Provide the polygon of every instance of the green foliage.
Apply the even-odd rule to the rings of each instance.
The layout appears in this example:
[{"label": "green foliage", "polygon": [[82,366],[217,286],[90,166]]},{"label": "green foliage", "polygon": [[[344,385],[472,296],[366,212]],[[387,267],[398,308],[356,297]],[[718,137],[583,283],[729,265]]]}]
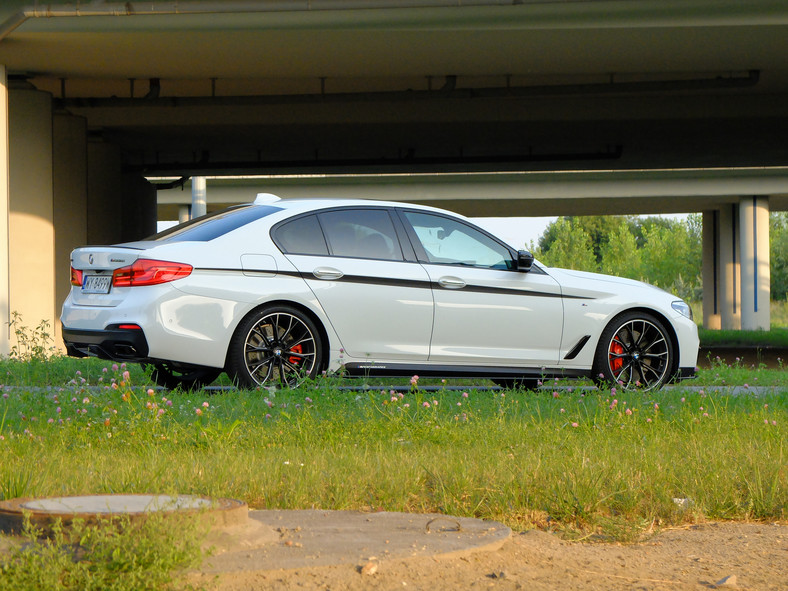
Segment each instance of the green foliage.
[{"label": "green foliage", "polygon": [[199,520],[188,520],[179,516],[152,514],[144,520],[132,520],[125,516],[90,524],[78,519],[67,527],[59,522],[55,523],[46,537],[26,519],[23,535],[24,544],[17,545],[6,555],[0,554],[0,591],[35,591],[43,589],[55,591],[105,591],[178,589],[185,588],[174,579],[172,572],[199,564],[202,557],[200,543],[206,532],[200,531]]},{"label": "green foliage", "polygon": [[640,279],[642,275],[642,267],[641,254],[637,247],[636,238],[625,224],[620,224],[601,249],[600,271],[606,274],[615,275],[632,279]]},{"label": "green foliage", "polygon": [[702,286],[701,269],[701,215],[691,215],[683,221],[651,217],[643,218],[619,216],[572,216],[560,218],[548,226],[540,240],[534,255],[549,266],[595,271],[645,281],[677,294],[684,299],[700,299]]},{"label": "green foliage", "polygon": [[580,225],[574,225],[565,218],[560,218],[551,225],[550,231],[554,233],[555,237],[547,251],[538,251],[534,254],[548,266],[587,271],[595,271],[597,267],[596,259],[593,252],[591,237]]},{"label": "green foliage", "polygon": [[773,212],[770,219],[770,256],[771,278],[771,298],[775,300],[788,301],[788,212]]}]

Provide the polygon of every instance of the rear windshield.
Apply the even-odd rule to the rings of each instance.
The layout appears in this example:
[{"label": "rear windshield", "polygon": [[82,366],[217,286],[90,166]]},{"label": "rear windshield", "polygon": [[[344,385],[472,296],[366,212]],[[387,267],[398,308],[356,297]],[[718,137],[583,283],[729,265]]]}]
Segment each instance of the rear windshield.
[{"label": "rear windshield", "polygon": [[249,205],[244,205],[223,210],[205,215],[183,223],[158,233],[146,239],[152,241],[170,242],[193,241],[208,241],[223,235],[240,227],[281,210],[281,208],[261,205],[257,206]]}]

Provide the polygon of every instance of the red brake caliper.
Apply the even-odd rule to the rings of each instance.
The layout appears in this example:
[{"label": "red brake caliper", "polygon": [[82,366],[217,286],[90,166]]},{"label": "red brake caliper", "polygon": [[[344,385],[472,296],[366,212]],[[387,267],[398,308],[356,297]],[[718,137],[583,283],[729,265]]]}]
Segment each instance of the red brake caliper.
[{"label": "red brake caliper", "polygon": [[[303,353],[302,346],[301,344],[297,344],[289,350],[294,353],[301,354]],[[289,357],[288,360],[292,365],[297,366],[300,362],[302,358],[296,357]]]},{"label": "red brake caliper", "polygon": [[612,342],[610,349],[610,365],[611,371],[615,372],[619,370],[623,367],[623,357],[614,357],[614,355],[620,355],[624,353],[624,349],[620,343],[616,342]]}]

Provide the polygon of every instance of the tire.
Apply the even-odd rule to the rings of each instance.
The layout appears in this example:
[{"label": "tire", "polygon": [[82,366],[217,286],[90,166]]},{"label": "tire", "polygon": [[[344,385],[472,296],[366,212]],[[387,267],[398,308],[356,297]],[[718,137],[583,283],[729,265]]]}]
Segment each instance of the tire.
[{"label": "tire", "polygon": [[148,364],[142,364],[143,368],[152,367],[151,377],[157,385],[172,390],[179,388],[185,391],[198,390],[212,383],[221,373],[222,369],[199,366],[183,365],[171,362],[159,362]]},{"label": "tire", "polygon": [[644,312],[629,312],[618,316],[611,321],[602,333],[595,355],[594,374],[598,383],[610,383],[622,386],[626,390],[653,390],[661,388],[673,375],[676,362],[675,348],[669,332],[661,321],[651,314]]},{"label": "tire", "polygon": [[293,307],[283,305],[260,309],[250,314],[241,321],[230,342],[226,366],[227,372],[239,388],[252,388],[272,384],[282,387],[294,387],[306,379],[314,379],[323,364],[323,345],[317,327],[307,315]]},{"label": "tire", "polygon": [[539,384],[539,380],[530,378],[495,378],[491,380],[499,387],[506,389],[529,390],[529,391],[538,389]]}]

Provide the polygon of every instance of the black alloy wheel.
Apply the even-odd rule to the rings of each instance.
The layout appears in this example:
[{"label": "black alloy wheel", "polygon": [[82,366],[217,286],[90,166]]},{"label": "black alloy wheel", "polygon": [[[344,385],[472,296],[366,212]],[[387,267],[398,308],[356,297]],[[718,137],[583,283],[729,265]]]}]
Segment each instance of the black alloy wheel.
[{"label": "black alloy wheel", "polygon": [[322,345],[318,329],[310,318],[301,311],[289,306],[277,306],[253,312],[240,323],[230,343],[227,362],[227,372],[238,386],[244,388],[254,388],[265,385],[275,385],[281,387],[294,387],[306,379],[315,377],[322,363]]},{"label": "black alloy wheel", "polygon": [[630,312],[615,318],[602,333],[595,357],[595,379],[602,382],[609,382],[629,390],[639,389],[644,390],[659,389],[670,379],[674,370],[675,360],[674,346],[669,333],[661,321],[652,315],[644,312]]}]

